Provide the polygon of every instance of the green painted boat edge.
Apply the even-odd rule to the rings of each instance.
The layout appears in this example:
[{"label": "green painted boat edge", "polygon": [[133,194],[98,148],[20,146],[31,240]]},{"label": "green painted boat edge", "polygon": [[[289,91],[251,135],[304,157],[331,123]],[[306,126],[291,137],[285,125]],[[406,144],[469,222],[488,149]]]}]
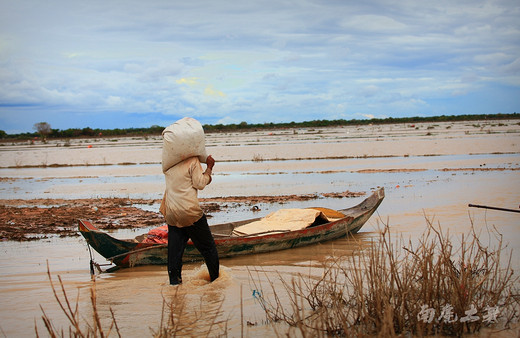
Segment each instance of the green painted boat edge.
[{"label": "green painted boat edge", "polygon": [[[228,237],[214,236],[220,258],[282,250],[314,244],[344,237],[348,234],[357,233],[377,209],[385,197],[384,187],[372,192],[370,196],[357,205],[350,208],[339,210],[345,217],[335,221],[296,231],[259,236],[239,237]],[[167,265],[167,244],[142,243],[132,240],[123,240],[115,238],[97,228],[90,222],[86,220],[79,220],[79,230],[90,246],[106,259],[120,267],[127,267],[141,265]],[[184,261],[189,262],[203,260],[199,253],[190,241],[185,249]],[[254,220],[240,221],[210,226],[212,232],[217,233],[224,228],[228,229]]]}]

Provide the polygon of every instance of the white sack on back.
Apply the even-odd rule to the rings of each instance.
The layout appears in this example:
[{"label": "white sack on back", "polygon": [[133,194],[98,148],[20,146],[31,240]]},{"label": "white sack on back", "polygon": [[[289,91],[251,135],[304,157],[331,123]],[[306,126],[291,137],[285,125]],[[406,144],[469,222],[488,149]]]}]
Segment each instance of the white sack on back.
[{"label": "white sack on back", "polygon": [[207,156],[205,145],[204,131],[200,122],[192,118],[185,117],[168,126],[163,132],[162,169],[165,172],[175,165],[184,160],[191,157],[197,156],[201,162],[205,163]]}]

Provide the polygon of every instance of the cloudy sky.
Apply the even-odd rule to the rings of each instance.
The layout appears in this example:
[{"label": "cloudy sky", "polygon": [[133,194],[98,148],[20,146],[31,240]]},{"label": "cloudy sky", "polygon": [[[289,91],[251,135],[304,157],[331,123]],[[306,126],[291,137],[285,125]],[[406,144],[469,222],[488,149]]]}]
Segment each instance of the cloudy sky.
[{"label": "cloudy sky", "polygon": [[46,121],[55,129],[80,128],[113,128],[165,126],[184,116],[190,116],[209,124],[284,122],[322,119],[449,115],[458,114],[520,112],[520,2],[516,0],[366,0],[362,1],[344,0],[208,0],[88,0],[0,0],[0,129],[12,133],[32,131],[34,123]]}]

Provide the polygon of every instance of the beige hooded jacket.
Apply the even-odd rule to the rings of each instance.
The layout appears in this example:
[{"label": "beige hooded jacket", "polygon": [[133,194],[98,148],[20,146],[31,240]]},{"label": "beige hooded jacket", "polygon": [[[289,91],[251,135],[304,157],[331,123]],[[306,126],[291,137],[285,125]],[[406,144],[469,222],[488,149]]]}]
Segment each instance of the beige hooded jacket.
[{"label": "beige hooded jacket", "polygon": [[166,189],[161,206],[160,211],[164,216],[168,224],[173,226],[182,227],[190,226],[202,217],[203,213],[198,200],[198,190],[201,190],[212,181],[211,177],[212,171],[209,167],[204,172],[198,157],[191,157],[169,168],[165,173]]}]

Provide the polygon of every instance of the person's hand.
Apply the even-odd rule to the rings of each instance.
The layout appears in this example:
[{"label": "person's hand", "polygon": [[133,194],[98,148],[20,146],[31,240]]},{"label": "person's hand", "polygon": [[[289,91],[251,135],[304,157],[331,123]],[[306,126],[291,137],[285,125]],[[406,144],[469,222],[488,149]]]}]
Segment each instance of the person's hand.
[{"label": "person's hand", "polygon": [[212,170],[214,166],[215,162],[215,161],[211,155],[209,155],[206,160],[206,165],[207,163],[208,168]]}]

